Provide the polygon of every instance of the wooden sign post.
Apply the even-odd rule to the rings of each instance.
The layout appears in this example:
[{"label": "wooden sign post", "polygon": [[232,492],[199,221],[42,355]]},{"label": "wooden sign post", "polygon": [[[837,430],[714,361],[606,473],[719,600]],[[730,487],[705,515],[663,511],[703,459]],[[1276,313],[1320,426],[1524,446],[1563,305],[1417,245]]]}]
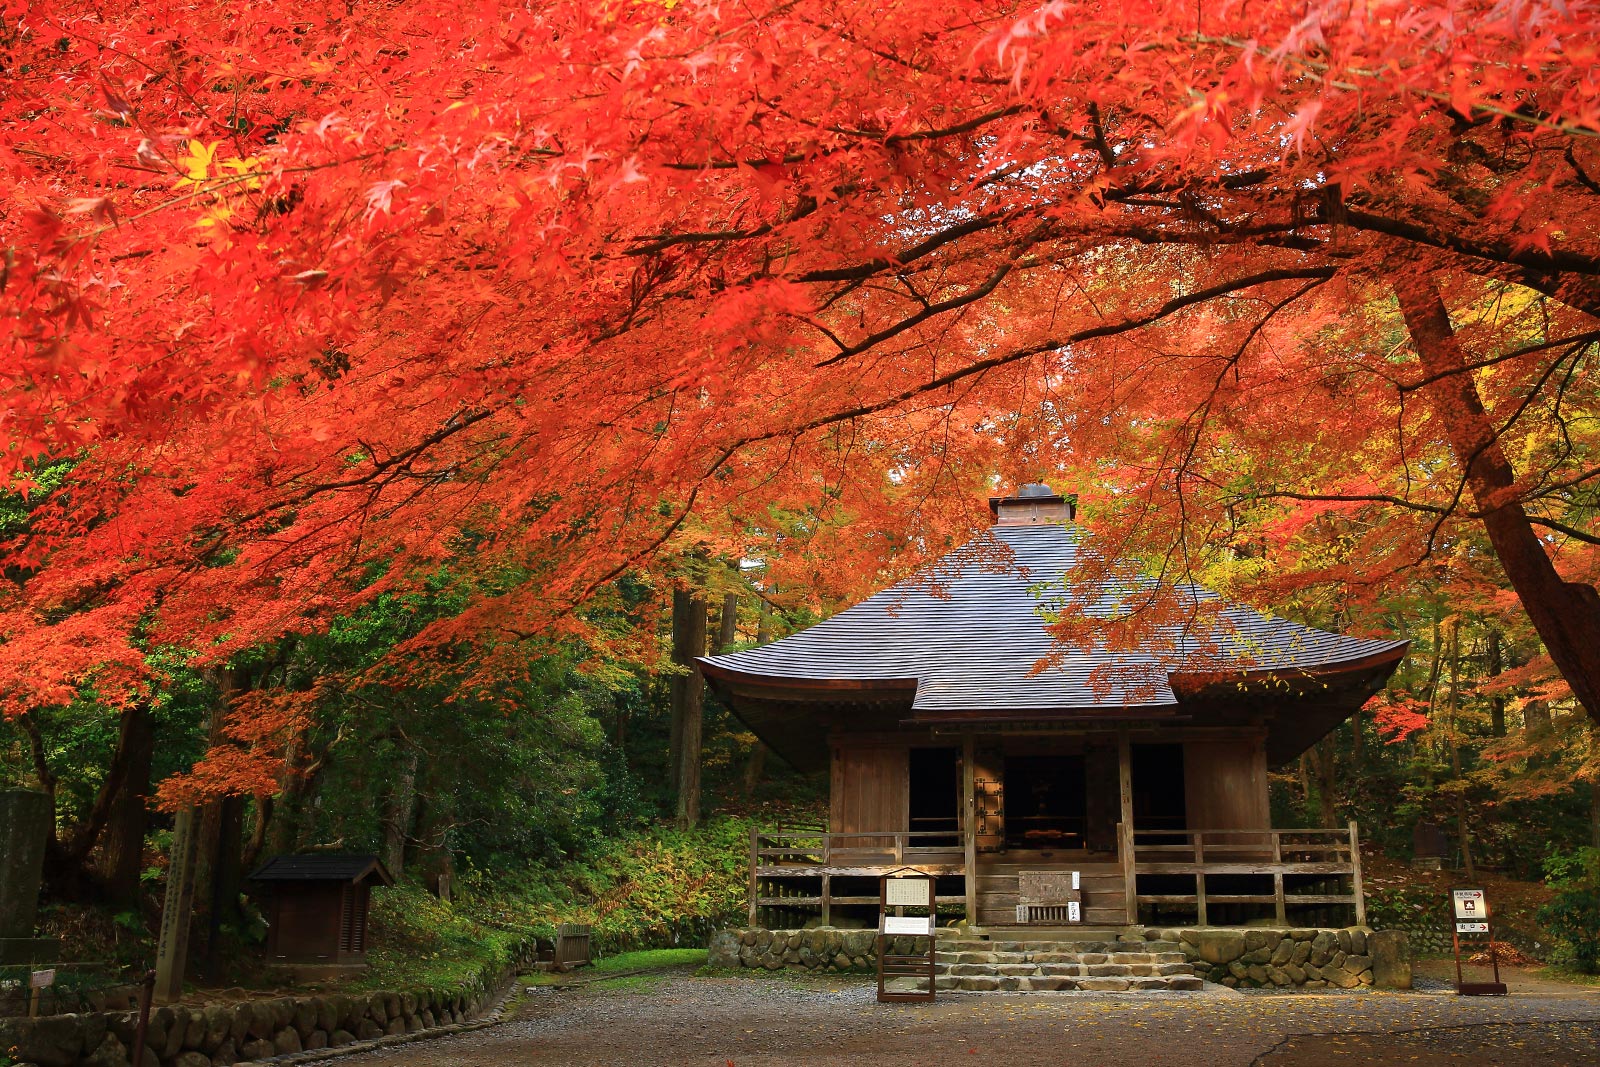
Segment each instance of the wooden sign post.
[{"label": "wooden sign post", "polygon": [[[906,873],[893,872],[880,878],[880,919],[877,943],[878,978],[877,997],[878,1001],[932,1001],[935,996],[935,903],[933,878],[912,869],[906,869]],[[890,939],[896,936],[926,937],[927,947],[925,953],[895,954],[889,953]],[[897,978],[923,978],[927,989],[911,991],[889,990],[887,982]],[[907,908],[925,912],[920,915],[905,915]]]},{"label": "wooden sign post", "polygon": [[[1456,966],[1458,995],[1507,995],[1508,989],[1499,979],[1497,953],[1494,941],[1490,907],[1483,889],[1453,889],[1452,894],[1454,921],[1453,938]],[[1483,935],[1488,939],[1493,981],[1488,983],[1468,983],[1463,980],[1461,956],[1461,940],[1463,933],[1470,936]]]},{"label": "wooden sign post", "polygon": [[195,883],[197,842],[196,810],[187,808],[178,812],[175,819],[158,944],[155,985],[153,993],[154,1003],[171,1005],[181,998],[188,944]]}]

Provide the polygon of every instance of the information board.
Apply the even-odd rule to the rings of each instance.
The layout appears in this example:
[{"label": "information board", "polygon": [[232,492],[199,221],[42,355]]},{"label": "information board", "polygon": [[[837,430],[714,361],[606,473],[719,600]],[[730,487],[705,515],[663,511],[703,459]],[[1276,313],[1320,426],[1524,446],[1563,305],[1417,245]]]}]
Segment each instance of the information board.
[{"label": "information board", "polygon": [[[1506,995],[1507,987],[1499,980],[1497,948],[1494,940],[1490,907],[1485,891],[1479,888],[1451,889],[1454,925],[1453,944],[1456,959],[1457,993],[1464,995]],[[1493,973],[1493,982],[1466,982],[1463,977],[1461,941],[1462,935],[1482,935],[1487,938],[1490,963]]]},{"label": "information board", "polygon": [[1480,889],[1456,889],[1452,891],[1455,915],[1458,920],[1479,920],[1488,914],[1484,891]]},{"label": "information board", "polygon": [[932,879],[924,877],[895,877],[886,880],[885,891],[885,905],[889,907],[916,907],[927,908],[932,907]]},{"label": "information board", "polygon": [[885,916],[883,920],[882,932],[887,935],[906,935],[927,936],[932,933],[933,921],[931,917],[917,916]]}]

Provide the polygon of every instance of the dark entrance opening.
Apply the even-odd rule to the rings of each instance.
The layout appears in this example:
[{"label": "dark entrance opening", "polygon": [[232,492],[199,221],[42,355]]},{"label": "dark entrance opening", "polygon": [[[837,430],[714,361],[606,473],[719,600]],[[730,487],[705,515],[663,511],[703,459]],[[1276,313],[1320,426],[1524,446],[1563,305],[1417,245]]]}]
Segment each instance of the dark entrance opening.
[{"label": "dark entrance opening", "polygon": [[1004,772],[1005,831],[1007,849],[1084,849],[1087,827],[1087,797],[1084,756],[1080,755],[1052,755],[1048,756],[1007,757]]},{"label": "dark entrance opening", "polygon": [[909,791],[908,806],[910,830],[948,834],[935,839],[916,838],[913,843],[921,847],[962,847],[959,833],[960,759],[959,749],[952,747],[923,748],[914,746],[909,753]]},{"label": "dark entrance opening", "polygon": [[1140,831],[1187,829],[1183,746],[1179,744],[1136,744],[1131,747],[1131,761],[1134,825]]}]

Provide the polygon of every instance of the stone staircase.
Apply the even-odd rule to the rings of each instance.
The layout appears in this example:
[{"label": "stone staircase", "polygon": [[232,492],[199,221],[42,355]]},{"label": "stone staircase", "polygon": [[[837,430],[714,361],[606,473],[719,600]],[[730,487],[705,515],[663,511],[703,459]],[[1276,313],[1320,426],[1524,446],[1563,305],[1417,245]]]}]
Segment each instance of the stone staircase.
[{"label": "stone staircase", "polygon": [[1075,930],[1066,935],[1052,935],[1023,930],[987,934],[940,934],[935,947],[936,990],[1041,992],[1066,991],[1130,992],[1202,989],[1203,983],[1177,942],[1118,939],[1113,931],[1103,940],[1090,940],[1092,932]]}]

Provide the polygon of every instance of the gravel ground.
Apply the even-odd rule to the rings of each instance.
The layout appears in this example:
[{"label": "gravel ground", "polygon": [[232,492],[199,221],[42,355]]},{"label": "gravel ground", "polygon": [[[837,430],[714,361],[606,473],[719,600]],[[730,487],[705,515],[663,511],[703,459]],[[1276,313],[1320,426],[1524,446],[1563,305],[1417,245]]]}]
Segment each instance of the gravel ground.
[{"label": "gravel ground", "polygon": [[1470,1063],[1482,1067],[1600,1067],[1600,989],[1533,992],[1502,998],[1461,998],[1441,992],[1254,994],[1209,987],[1205,992],[1140,994],[942,994],[934,1004],[877,1004],[872,982],[858,978],[697,978],[681,972],[619,990],[609,982],[574,990],[528,994],[509,1021],[494,1028],[352,1057],[350,1067],[480,1067],[529,1064],[544,1067],[841,1067],[962,1064],[1069,1067],[1212,1067],[1352,1067],[1379,1063],[1432,1067]]}]

